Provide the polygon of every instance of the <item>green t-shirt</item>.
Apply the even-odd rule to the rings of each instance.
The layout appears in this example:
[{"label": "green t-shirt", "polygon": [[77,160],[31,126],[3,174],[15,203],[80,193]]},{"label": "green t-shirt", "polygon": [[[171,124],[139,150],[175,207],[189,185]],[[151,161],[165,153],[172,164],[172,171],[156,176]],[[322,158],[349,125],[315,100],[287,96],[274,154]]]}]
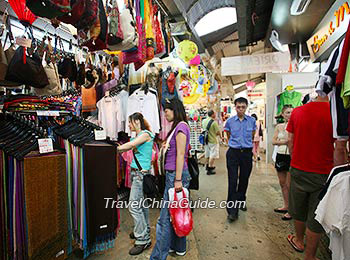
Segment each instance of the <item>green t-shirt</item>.
[{"label": "green t-shirt", "polygon": [[[216,120],[215,119],[213,123],[212,123],[210,128],[208,132],[209,132],[208,137],[208,142],[212,144],[216,144],[218,143],[217,136],[217,132],[220,131],[218,124]],[[202,126],[203,130],[206,130],[207,126],[209,122],[212,118],[208,117],[202,121]]]}]

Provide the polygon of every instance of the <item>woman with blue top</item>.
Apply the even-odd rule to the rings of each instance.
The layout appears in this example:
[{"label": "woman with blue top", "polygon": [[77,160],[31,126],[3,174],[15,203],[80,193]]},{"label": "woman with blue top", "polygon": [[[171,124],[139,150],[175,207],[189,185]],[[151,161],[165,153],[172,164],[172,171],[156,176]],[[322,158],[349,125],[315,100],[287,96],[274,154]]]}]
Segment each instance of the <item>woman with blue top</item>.
[{"label": "woman with blue top", "polygon": [[[141,113],[134,113],[129,118],[129,127],[132,132],[136,132],[136,137],[131,139],[131,141],[118,147],[118,152],[125,152],[130,150],[134,150],[134,158],[131,165],[131,173],[132,185],[129,200],[132,206],[129,207],[129,211],[134,220],[134,231],[130,234],[130,238],[135,240],[134,247],[130,249],[129,254],[132,255],[137,255],[142,253],[143,251],[151,246],[149,215],[149,209],[141,206],[139,202],[144,200],[143,185],[143,180],[144,174],[148,174],[151,169],[152,153],[154,135],[150,130],[150,126]],[[137,207],[133,206],[133,201],[138,201]],[[140,171],[138,164],[142,167]],[[135,161],[135,156],[138,162]]]}]

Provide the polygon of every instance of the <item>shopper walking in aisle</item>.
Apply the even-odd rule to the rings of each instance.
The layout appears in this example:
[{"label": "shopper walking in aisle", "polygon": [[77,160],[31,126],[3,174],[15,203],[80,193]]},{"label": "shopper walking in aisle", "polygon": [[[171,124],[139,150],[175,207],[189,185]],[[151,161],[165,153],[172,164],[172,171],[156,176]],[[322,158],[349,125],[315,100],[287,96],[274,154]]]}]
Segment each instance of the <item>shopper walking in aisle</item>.
[{"label": "shopper walking in aisle", "polygon": [[205,129],[208,133],[208,144],[204,144],[206,163],[206,167],[207,173],[208,175],[212,175],[216,174],[215,169],[215,160],[220,158],[219,157],[219,153],[220,145],[218,141],[218,136],[221,140],[221,132],[218,124],[216,120],[216,115],[214,111],[209,109],[208,113],[208,117],[202,121],[202,129]]},{"label": "shopper walking in aisle", "polygon": [[[170,146],[167,152],[165,161],[166,179],[166,183],[163,198],[164,201],[169,201],[168,189],[173,188],[178,192],[182,190],[183,187],[188,188],[191,177],[188,170],[187,161],[187,157],[190,139],[190,129],[187,123],[185,110],[181,101],[177,99],[166,100],[165,109],[165,116],[167,121],[172,122],[172,128],[167,137],[167,138],[171,137],[170,142]],[[186,254],[186,237],[179,237],[176,235],[170,220],[170,216],[168,208],[163,204],[157,224],[156,229],[156,244],[154,248],[150,260],[165,260],[167,257],[169,252],[174,252],[178,255],[182,256]]]},{"label": "shopper walking in aisle", "polygon": [[314,260],[321,235],[324,231],[321,225],[315,219],[315,211],[319,202],[318,196],[323,187],[333,166],[334,146],[332,123],[330,111],[330,105],[327,97],[318,96],[315,102],[311,102],[303,106],[294,109],[287,127],[290,153],[292,158],[291,163],[291,180],[289,198],[289,212],[295,221],[295,227],[296,235],[289,235],[288,240],[291,245],[296,251],[303,252],[305,248],[304,243],[304,234],[306,234],[306,241],[305,260]]},{"label": "shopper walking in aisle", "polygon": [[281,220],[291,220],[292,218],[288,212],[288,208],[290,181],[290,175],[289,171],[291,159],[289,152],[288,145],[288,133],[286,130],[289,119],[290,119],[293,108],[291,105],[285,105],[282,109],[282,116],[284,119],[284,123],[281,123],[276,126],[274,134],[272,141],[272,144],[278,146],[278,149],[276,159],[275,166],[277,173],[283,196],[284,205],[283,207],[274,209],[275,212],[280,213],[285,213]]},{"label": "shopper walking in aisle", "polygon": [[[225,131],[229,140],[229,148],[226,154],[226,159],[228,174],[228,193],[227,204],[228,220],[232,222],[238,219],[238,207],[245,211],[247,210],[246,204],[246,193],[252,168],[252,155],[253,139],[256,129],[256,119],[245,114],[248,106],[248,100],[242,97],[236,99],[234,102],[237,115],[228,119],[225,125]],[[240,205],[243,201],[244,206]]]},{"label": "shopper walking in aisle", "polygon": [[260,161],[260,139],[261,129],[261,125],[256,114],[252,114],[252,116],[256,121],[256,129],[255,134],[253,140],[253,161],[256,162],[257,160]]},{"label": "shopper walking in aisle", "polygon": [[136,132],[136,138],[132,138],[130,142],[124,144],[118,147],[118,152],[125,152],[133,149],[134,157],[131,166],[131,178],[132,182],[129,200],[132,206],[129,207],[129,211],[134,221],[134,229],[130,236],[131,239],[135,239],[134,247],[130,249],[129,254],[132,255],[137,255],[142,253],[143,251],[151,246],[149,215],[149,208],[142,208],[140,204],[136,208],[132,203],[135,201],[139,202],[144,199],[143,186],[143,180],[144,174],[148,173],[151,169],[152,153],[154,135],[150,130],[150,126],[141,113],[134,113],[129,118],[129,127],[132,132]]}]

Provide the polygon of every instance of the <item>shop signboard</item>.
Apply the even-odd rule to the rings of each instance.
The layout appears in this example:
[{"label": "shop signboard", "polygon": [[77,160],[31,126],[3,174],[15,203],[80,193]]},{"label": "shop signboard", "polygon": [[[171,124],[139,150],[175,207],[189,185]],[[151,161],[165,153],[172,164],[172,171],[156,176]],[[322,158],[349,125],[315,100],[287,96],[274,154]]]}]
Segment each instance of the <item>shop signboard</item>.
[{"label": "shop signboard", "polygon": [[331,51],[333,46],[339,42],[342,37],[346,32],[349,24],[350,16],[350,1],[341,0],[337,0],[330,9],[317,27],[313,33],[311,38],[307,42],[308,49],[310,53],[311,59],[313,62],[317,61],[321,61],[327,58]]},{"label": "shop signboard", "polygon": [[222,76],[242,75],[249,74],[253,74],[273,72],[288,72],[290,64],[290,56],[289,52],[275,52],[271,53],[253,55],[226,57],[221,59]]}]

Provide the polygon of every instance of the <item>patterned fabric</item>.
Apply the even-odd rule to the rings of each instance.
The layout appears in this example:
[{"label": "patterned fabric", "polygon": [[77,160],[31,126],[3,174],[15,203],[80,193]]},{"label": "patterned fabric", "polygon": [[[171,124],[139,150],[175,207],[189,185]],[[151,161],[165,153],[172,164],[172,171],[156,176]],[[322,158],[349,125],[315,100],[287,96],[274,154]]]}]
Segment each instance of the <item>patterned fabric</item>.
[{"label": "patterned fabric", "polygon": [[[29,259],[54,259],[58,253],[64,250],[64,256],[66,256],[68,242],[67,213],[67,201],[65,167],[65,157],[62,153],[61,155],[33,157],[24,159],[24,187],[26,219],[28,239],[28,255]],[[38,196],[39,193],[46,196]]]}]

